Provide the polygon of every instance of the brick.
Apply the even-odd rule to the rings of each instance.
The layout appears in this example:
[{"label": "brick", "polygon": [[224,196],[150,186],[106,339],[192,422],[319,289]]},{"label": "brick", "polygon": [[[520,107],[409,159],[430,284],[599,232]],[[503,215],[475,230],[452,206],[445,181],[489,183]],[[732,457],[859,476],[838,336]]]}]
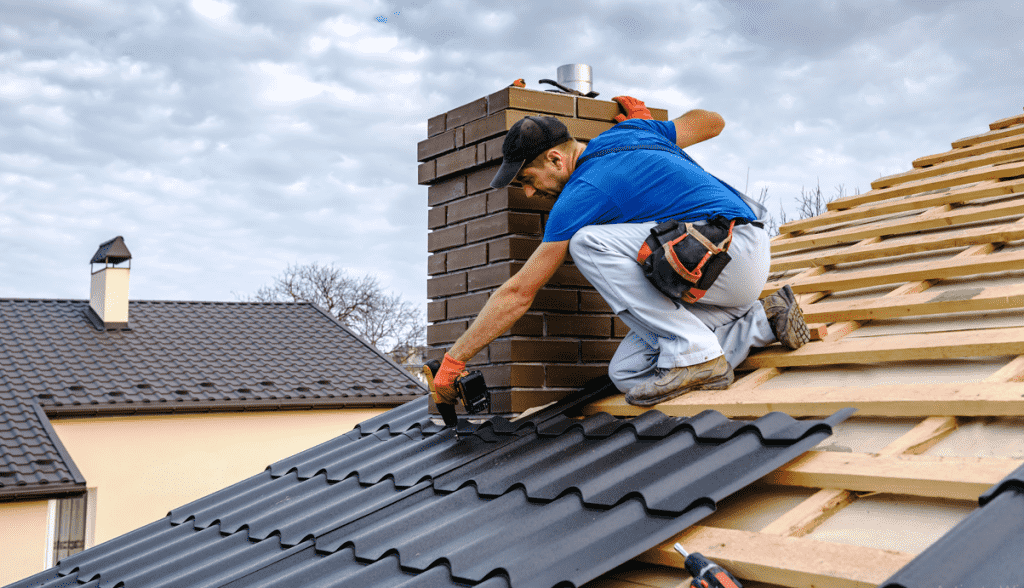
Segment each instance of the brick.
[{"label": "brick", "polygon": [[428,234],[428,251],[434,252],[459,246],[466,244],[466,225],[459,225],[457,226],[439,229],[432,231]]},{"label": "brick", "polygon": [[430,348],[424,351],[423,360],[424,358],[424,363],[434,360],[443,361],[443,356],[446,350],[446,347],[438,347],[436,348]]},{"label": "brick", "polygon": [[455,177],[437,183],[428,187],[428,204],[431,206],[436,206],[467,195],[466,188],[466,177]]},{"label": "brick", "polygon": [[447,267],[448,271],[454,271],[487,264],[487,245],[482,243],[480,244],[452,250],[447,253]]},{"label": "brick", "polygon": [[568,362],[575,363],[579,361],[579,343],[574,341],[527,340],[516,339],[504,339],[491,342],[489,354],[491,361],[496,363],[509,362]]},{"label": "brick", "polygon": [[613,316],[613,337],[623,338],[630,332],[630,328],[617,316]]},{"label": "brick", "polygon": [[[622,112],[619,106],[616,102],[584,98],[578,98],[576,103],[577,109],[576,115],[580,118],[587,119],[592,119],[610,122],[614,120],[614,117]],[[667,110],[648,107],[654,120],[668,121]]]},{"label": "brick", "polygon": [[427,309],[427,322],[437,322],[445,320],[447,318],[446,307],[446,300],[440,300],[438,301],[428,301],[426,309]]},{"label": "brick", "polygon": [[532,336],[541,337],[544,333],[544,315],[528,313],[515,322],[510,329],[504,333],[508,335],[519,336]]},{"label": "brick", "polygon": [[488,261],[492,263],[505,260],[527,260],[542,241],[538,238],[532,238],[508,236],[503,236],[498,239],[488,243]]},{"label": "brick", "polygon": [[583,276],[575,265],[564,265],[557,270],[552,278],[549,282],[549,285],[558,286],[568,286],[591,287],[589,283]]},{"label": "brick", "polygon": [[527,387],[541,387],[544,383],[544,367],[540,365],[520,364],[501,364],[503,365],[482,366],[480,370],[488,387],[501,387],[518,386]]},{"label": "brick", "polygon": [[427,123],[428,137],[437,135],[445,131],[446,113],[444,113],[439,115],[429,118]]},{"label": "brick", "polygon": [[436,167],[435,178],[442,178],[471,169],[477,165],[477,146],[468,146],[452,153],[440,156],[436,160]]},{"label": "brick", "polygon": [[518,210],[524,210],[549,211],[553,205],[553,201],[541,198],[530,198],[526,196],[522,189],[511,187],[499,189],[488,193],[488,212],[491,213],[509,209]]},{"label": "brick", "polygon": [[487,98],[481,98],[457,108],[447,113],[445,128],[449,130],[481,118],[487,115]]},{"label": "brick", "polygon": [[467,290],[466,275],[465,271],[460,273],[427,279],[427,297],[432,299],[459,294],[464,294]]},{"label": "brick", "polygon": [[600,294],[595,291],[589,290],[580,291],[580,310],[584,312],[612,313],[612,309],[603,298]]},{"label": "brick", "polygon": [[581,388],[592,379],[607,375],[608,371],[607,366],[587,366],[577,365],[573,366],[561,365],[547,365],[546,370],[545,385],[555,387],[564,387]]},{"label": "brick", "polygon": [[482,268],[471,269],[468,273],[468,290],[472,291],[499,286],[519,270],[523,264],[518,262],[505,262]]},{"label": "brick", "polygon": [[612,335],[612,322],[609,316],[596,315],[548,315],[546,318],[547,336],[575,336],[608,337]]},{"label": "brick", "polygon": [[472,242],[514,234],[542,235],[540,218],[538,214],[533,213],[505,211],[471,221],[466,226],[466,236],[467,242]]},{"label": "brick", "polygon": [[448,318],[475,317],[483,307],[490,295],[487,291],[464,296],[460,296],[447,299],[448,306],[447,307]]},{"label": "brick", "polygon": [[492,190],[490,184],[501,164],[496,164],[471,172],[465,176],[466,184],[466,192],[470,194]]},{"label": "brick", "polygon": [[458,223],[469,219],[486,215],[487,211],[487,199],[486,194],[478,194],[455,201],[449,204],[447,216],[449,223]]},{"label": "brick", "polygon": [[432,345],[443,343],[453,343],[465,331],[468,325],[467,321],[457,321],[448,323],[432,324],[427,326],[427,344]]},{"label": "brick", "polygon": [[433,160],[426,162],[419,165],[417,170],[418,174],[418,184],[427,184],[432,182],[436,176],[436,160]]},{"label": "brick", "polygon": [[611,360],[618,347],[620,342],[616,340],[605,341],[583,340],[581,343],[581,360],[584,362],[607,362]]},{"label": "brick", "polygon": [[456,149],[456,142],[455,140],[456,132],[453,130],[429,138],[417,144],[417,161],[421,162]]},{"label": "brick", "polygon": [[576,312],[579,308],[579,292],[575,290],[565,290],[545,288],[538,292],[531,308],[538,310],[546,310],[566,312]]},{"label": "brick", "polygon": [[435,229],[443,227],[447,224],[447,207],[443,206],[437,206],[429,209],[428,214],[428,229]]},{"label": "brick", "polygon": [[467,366],[475,367],[487,365],[491,362],[489,361],[487,349],[485,348],[472,357],[466,361]]},{"label": "brick", "polygon": [[435,275],[442,274],[447,272],[446,256],[445,252],[428,256],[428,275]]},{"label": "brick", "polygon": [[454,139],[456,148],[462,148],[465,144],[465,127],[459,127],[453,130],[454,134]]},{"label": "brick", "polygon": [[492,114],[508,108],[533,111],[540,113],[568,116],[574,116],[576,109],[574,96],[513,87],[507,87],[488,96],[488,112]]},{"label": "brick", "polygon": [[523,116],[516,118],[509,115],[510,111],[504,111],[466,125],[464,139],[466,143],[474,143],[495,137],[499,135],[504,135],[513,124]]},{"label": "brick", "polygon": [[504,141],[504,136],[500,137],[497,137],[479,144],[478,145],[484,152],[478,152],[479,161],[482,163],[493,161],[501,160],[503,156],[502,149]]}]

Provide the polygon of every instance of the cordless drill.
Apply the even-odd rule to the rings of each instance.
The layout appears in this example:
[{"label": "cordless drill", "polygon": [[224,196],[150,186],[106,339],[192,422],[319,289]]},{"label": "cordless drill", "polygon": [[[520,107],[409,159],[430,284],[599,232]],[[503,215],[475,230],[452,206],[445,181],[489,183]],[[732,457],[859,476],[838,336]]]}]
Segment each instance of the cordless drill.
[{"label": "cordless drill", "polygon": [[685,567],[693,577],[690,588],[743,588],[738,580],[722,568],[699,553],[688,553],[679,543],[675,543],[674,547],[685,559]]},{"label": "cordless drill", "polygon": [[[486,386],[482,372],[475,370],[456,378],[454,382],[454,388],[467,413],[475,414],[490,411],[490,394]],[[436,405],[447,427],[455,427],[458,422],[454,404],[440,404]],[[431,391],[434,391],[434,377],[442,364],[437,360],[431,360],[423,366],[424,373],[427,378]]]}]

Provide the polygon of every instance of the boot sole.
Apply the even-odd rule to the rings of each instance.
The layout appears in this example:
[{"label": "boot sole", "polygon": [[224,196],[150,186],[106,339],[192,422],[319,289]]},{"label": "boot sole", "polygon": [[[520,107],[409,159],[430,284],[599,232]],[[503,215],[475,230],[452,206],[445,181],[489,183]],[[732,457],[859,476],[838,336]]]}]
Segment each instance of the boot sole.
[{"label": "boot sole", "polygon": [[687,392],[695,390],[722,390],[728,388],[734,380],[733,371],[730,369],[727,373],[715,379],[693,384],[665,393],[660,396],[653,398],[644,398],[642,399],[632,398],[629,392],[625,393],[625,398],[628,404],[636,406],[641,406],[646,407],[655,405],[677,397]]}]

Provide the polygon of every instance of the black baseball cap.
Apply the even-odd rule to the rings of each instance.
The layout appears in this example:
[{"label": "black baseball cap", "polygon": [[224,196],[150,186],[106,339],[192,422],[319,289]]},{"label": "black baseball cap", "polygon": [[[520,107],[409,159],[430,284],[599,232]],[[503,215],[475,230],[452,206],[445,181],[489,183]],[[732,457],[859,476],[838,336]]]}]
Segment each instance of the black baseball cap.
[{"label": "black baseball cap", "polygon": [[502,147],[503,161],[491,184],[492,188],[502,188],[512,182],[524,165],[549,149],[571,139],[571,137],[565,124],[553,117],[529,116],[515,123],[507,133]]}]

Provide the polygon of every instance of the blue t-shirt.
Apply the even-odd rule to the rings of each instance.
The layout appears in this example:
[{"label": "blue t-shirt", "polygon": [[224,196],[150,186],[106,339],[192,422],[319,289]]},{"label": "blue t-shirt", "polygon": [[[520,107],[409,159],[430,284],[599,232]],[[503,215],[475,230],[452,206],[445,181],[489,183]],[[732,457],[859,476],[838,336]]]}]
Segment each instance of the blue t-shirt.
[{"label": "blue t-shirt", "polygon": [[732,190],[694,163],[678,154],[675,127],[672,122],[632,119],[626,124],[621,123],[604,132],[590,142],[581,157],[610,148],[635,145],[654,145],[670,148],[673,152],[644,149],[615,152],[587,160],[575,170],[550,211],[543,240],[548,243],[568,240],[582,227],[595,224],[637,223],[675,219],[688,222],[707,220],[719,214],[727,218],[756,219],[756,215]]}]

